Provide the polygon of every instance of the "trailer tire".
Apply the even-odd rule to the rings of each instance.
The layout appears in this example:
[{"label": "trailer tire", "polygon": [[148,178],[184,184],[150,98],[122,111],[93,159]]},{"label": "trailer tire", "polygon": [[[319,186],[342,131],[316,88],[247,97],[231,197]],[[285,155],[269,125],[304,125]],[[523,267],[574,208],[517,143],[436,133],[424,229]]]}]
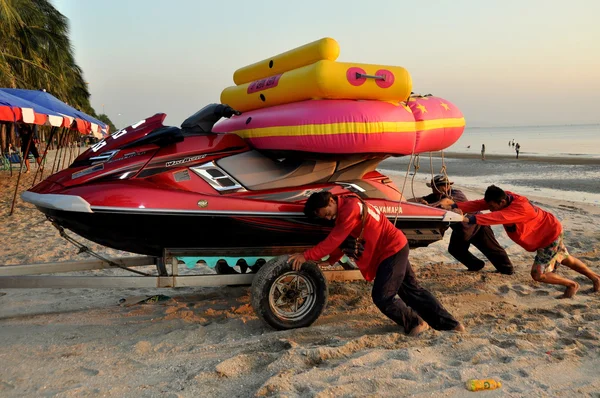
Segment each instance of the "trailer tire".
[{"label": "trailer tire", "polygon": [[252,305],[257,315],[264,321],[272,327],[279,330],[307,327],[316,321],[326,307],[328,296],[328,292],[326,279],[318,266],[313,262],[305,262],[299,271],[293,271],[291,265],[287,263],[288,256],[279,256],[268,261],[258,272],[252,283],[251,291]]}]

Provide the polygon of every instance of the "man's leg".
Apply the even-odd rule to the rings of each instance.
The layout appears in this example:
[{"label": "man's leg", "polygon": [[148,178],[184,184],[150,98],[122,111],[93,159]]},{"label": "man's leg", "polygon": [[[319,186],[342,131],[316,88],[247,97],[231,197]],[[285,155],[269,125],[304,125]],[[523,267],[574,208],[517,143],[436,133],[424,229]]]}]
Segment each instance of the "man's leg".
[{"label": "man's leg", "polygon": [[398,292],[401,299],[413,309],[432,327],[437,330],[464,330],[464,328],[443,306],[430,292],[419,285],[413,270],[407,258],[407,265],[404,280]]},{"label": "man's leg", "polygon": [[532,278],[537,281],[540,282],[551,284],[561,285],[567,287],[562,297],[566,298],[570,298],[574,296],[577,292],[579,288],[579,284],[576,282],[560,276],[552,272],[546,272],[534,271],[532,268],[531,274]]},{"label": "man's leg", "polygon": [[408,261],[408,243],[403,249],[394,255],[386,259],[379,265],[373,285],[372,294],[373,301],[383,314],[404,328],[405,332],[408,333],[422,323],[416,312],[407,306],[406,303],[396,297],[396,295],[405,278],[406,268]]},{"label": "man's leg", "polygon": [[470,242],[481,251],[490,261],[497,270],[501,273],[510,275],[514,273],[514,268],[504,248],[500,245],[496,239],[492,229],[488,226],[481,226]]},{"label": "man's leg", "polygon": [[576,258],[571,255],[561,260],[561,264],[562,264],[579,273],[589,278],[593,283],[593,291],[596,292],[600,290],[600,275],[596,274],[590,269],[580,260]]},{"label": "man's leg", "polygon": [[531,271],[531,275],[534,280],[541,282],[552,284],[561,285],[566,287],[563,298],[571,298],[576,294],[580,285],[576,282],[560,276],[553,272],[557,262],[562,263],[569,255],[562,241],[562,237],[560,236],[546,248],[538,249]]},{"label": "man's leg", "polygon": [[460,231],[455,231],[453,230],[448,248],[448,252],[457,260],[467,267],[471,271],[479,271],[485,266],[485,262],[479,259],[469,251],[470,243],[469,241],[465,239],[464,234]]}]

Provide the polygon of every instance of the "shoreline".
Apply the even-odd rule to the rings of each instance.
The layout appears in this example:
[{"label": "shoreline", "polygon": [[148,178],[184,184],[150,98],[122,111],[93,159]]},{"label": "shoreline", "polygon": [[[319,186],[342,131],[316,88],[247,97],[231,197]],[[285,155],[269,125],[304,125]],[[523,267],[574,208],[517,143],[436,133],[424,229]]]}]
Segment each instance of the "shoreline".
[{"label": "shoreline", "polygon": [[[534,155],[525,153],[521,153],[518,160],[515,154],[510,155],[506,154],[485,153],[486,160],[508,160],[518,162],[563,164],[568,165],[600,165],[600,157],[593,157],[593,155],[584,154],[580,155],[566,156],[542,155]],[[453,159],[481,159],[481,153],[444,152],[444,158]],[[434,158],[441,158],[442,156],[440,151],[431,153]],[[429,157],[428,154],[423,154],[425,159]]]}]

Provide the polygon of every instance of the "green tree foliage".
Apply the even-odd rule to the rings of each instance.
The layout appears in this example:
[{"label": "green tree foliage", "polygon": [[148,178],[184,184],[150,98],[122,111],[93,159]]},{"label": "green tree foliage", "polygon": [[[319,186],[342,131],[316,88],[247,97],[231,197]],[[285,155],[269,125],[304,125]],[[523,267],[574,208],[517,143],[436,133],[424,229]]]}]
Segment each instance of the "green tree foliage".
[{"label": "green tree foliage", "polygon": [[0,87],[32,89],[44,89],[68,104],[95,117],[95,112],[89,103],[90,95],[80,67],[76,64],[68,34],[68,19],[54,8],[48,0],[0,0]]},{"label": "green tree foliage", "polygon": [[111,134],[117,131],[116,127],[115,126],[108,116],[105,114],[101,114],[97,116],[97,119],[105,123],[109,126],[109,133]]}]

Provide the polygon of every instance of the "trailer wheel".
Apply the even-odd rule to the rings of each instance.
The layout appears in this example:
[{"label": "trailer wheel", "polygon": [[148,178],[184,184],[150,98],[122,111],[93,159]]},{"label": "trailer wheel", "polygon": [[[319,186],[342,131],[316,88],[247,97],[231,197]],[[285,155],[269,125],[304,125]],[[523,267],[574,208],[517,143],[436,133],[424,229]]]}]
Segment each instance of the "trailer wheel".
[{"label": "trailer wheel", "polygon": [[307,327],[316,321],[326,306],[328,295],[326,279],[317,265],[312,262],[305,262],[299,271],[293,271],[291,265],[287,263],[288,256],[281,256],[272,259],[262,266],[253,280],[251,291],[252,305],[257,315],[273,328],[280,330]]}]

